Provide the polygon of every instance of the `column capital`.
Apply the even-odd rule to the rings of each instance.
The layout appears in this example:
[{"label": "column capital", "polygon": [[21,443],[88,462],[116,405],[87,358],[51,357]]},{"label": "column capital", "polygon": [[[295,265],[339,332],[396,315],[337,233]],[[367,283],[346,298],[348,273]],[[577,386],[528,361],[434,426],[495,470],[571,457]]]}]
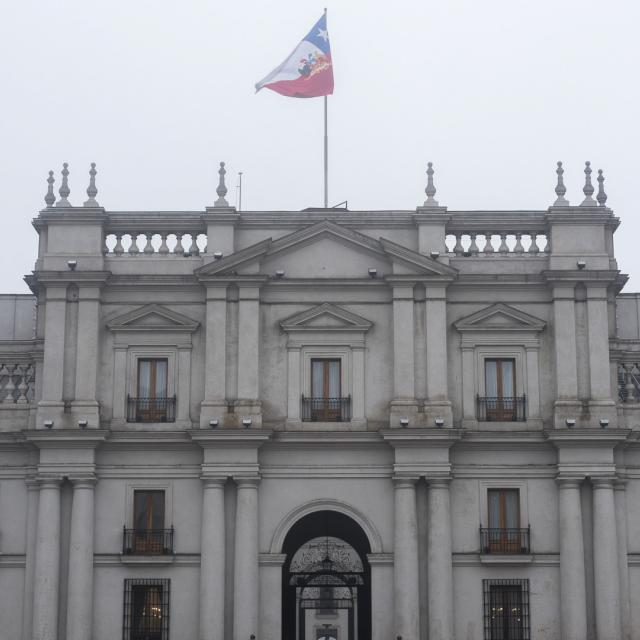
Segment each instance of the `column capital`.
[{"label": "column capital", "polygon": [[601,489],[606,489],[610,490],[614,488],[615,483],[617,479],[612,476],[606,476],[602,477],[592,477],[591,480],[592,486],[594,490]]},{"label": "column capital", "polygon": [[83,475],[77,474],[79,475],[70,475],[69,480],[72,484],[74,489],[80,488],[81,489],[93,489],[97,483],[97,478],[94,474],[86,475],[88,474]]},{"label": "column capital", "polygon": [[393,475],[392,480],[394,485],[394,489],[405,488],[414,488],[420,476],[409,476]]},{"label": "column capital", "polygon": [[619,491],[624,491],[626,490],[626,486],[628,482],[628,479],[626,478],[617,477],[614,482],[614,490]]},{"label": "column capital", "polygon": [[38,485],[40,489],[45,488],[54,488],[59,489],[61,484],[63,480],[62,476],[54,475],[39,475],[34,479]]},{"label": "column capital", "polygon": [[561,489],[579,489],[581,485],[584,480],[584,476],[575,476],[559,475],[555,478],[560,490]]},{"label": "column capital", "polygon": [[427,484],[429,489],[449,489],[451,480],[451,477],[436,477],[432,478],[426,477]]},{"label": "column capital", "polygon": [[258,476],[232,476],[236,484],[238,489],[243,488],[257,488],[260,482],[261,478]]},{"label": "column capital", "polygon": [[215,488],[220,489],[224,489],[227,481],[227,476],[212,476],[202,475],[200,478],[203,484],[203,489]]}]

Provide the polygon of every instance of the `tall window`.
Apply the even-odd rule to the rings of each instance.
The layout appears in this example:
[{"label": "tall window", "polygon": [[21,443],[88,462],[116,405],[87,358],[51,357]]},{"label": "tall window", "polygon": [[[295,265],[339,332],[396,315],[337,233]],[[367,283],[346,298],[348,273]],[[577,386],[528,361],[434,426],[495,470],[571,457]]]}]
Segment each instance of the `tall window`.
[{"label": "tall window", "polygon": [[153,553],[162,554],[165,547],[165,492],[161,490],[135,490],[134,495],[134,551],[138,553]]},{"label": "tall window", "polygon": [[146,422],[159,422],[167,420],[167,376],[168,364],[167,359],[140,359],[138,362],[137,419]]},{"label": "tall window", "polygon": [[170,579],[147,580],[133,579],[125,579],[124,600],[123,640],[169,640],[169,609]]},{"label": "tall window", "polygon": [[513,421],[519,419],[520,412],[524,418],[524,407],[519,408],[518,402],[522,403],[523,399],[516,398],[515,383],[515,359],[485,359],[485,378],[484,419],[488,421]]},{"label": "tall window", "polygon": [[484,579],[483,584],[484,626],[484,640],[530,640],[529,601],[529,580],[488,580]]},{"label": "tall window", "polygon": [[489,522],[488,541],[490,551],[502,553],[520,553],[522,545],[520,526],[520,502],[519,489],[488,489],[488,518]]},{"label": "tall window", "polygon": [[311,409],[312,420],[327,421],[340,421],[342,417],[341,386],[341,361],[337,359],[311,359],[311,387],[313,404]]}]

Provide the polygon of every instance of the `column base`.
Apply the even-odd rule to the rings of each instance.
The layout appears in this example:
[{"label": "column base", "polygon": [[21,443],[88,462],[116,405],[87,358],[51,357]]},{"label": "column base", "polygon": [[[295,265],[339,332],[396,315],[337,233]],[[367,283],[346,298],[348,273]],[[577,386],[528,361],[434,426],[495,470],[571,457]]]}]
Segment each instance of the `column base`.
[{"label": "column base", "polygon": [[[414,399],[395,399],[390,404],[390,428],[422,427],[423,420],[423,416],[418,414],[419,407],[418,402]],[[408,424],[405,425],[401,424],[400,419],[408,418]]]},{"label": "column base", "polygon": [[[259,400],[252,400],[238,399],[233,402],[234,413],[227,415],[226,420],[229,427],[248,428],[262,428],[262,402]],[[245,420],[251,420],[251,424],[245,424]]]},{"label": "column base", "polygon": [[85,428],[91,428],[96,429],[100,428],[100,410],[99,403],[94,400],[74,400],[71,404],[71,428],[80,427],[79,422],[86,420],[87,424]]},{"label": "column base", "polygon": [[613,428],[617,428],[618,424],[618,414],[617,405],[611,400],[591,400],[587,402],[583,402],[575,400],[557,400],[554,404],[554,428],[559,429],[564,429],[568,427],[567,420],[575,420],[575,425],[570,426],[577,428],[600,428],[604,427]]},{"label": "column base", "polygon": [[[450,401],[444,400],[438,401],[428,400],[424,402],[424,426],[427,428],[452,428],[453,426],[452,406]],[[436,420],[443,420],[444,424],[436,424]]]},{"label": "column base", "polygon": [[201,402],[200,421],[200,429],[207,429],[212,428],[211,421],[214,420],[218,420],[218,427],[223,427],[228,426],[225,424],[227,417],[228,403],[224,400],[205,400]]},{"label": "column base", "polygon": [[[36,420],[35,429],[43,429],[52,428],[59,429],[67,427],[67,417],[64,413],[64,402],[60,401],[47,401],[43,400],[38,403],[36,415]],[[45,421],[52,421],[54,424],[50,427],[45,427]]]}]

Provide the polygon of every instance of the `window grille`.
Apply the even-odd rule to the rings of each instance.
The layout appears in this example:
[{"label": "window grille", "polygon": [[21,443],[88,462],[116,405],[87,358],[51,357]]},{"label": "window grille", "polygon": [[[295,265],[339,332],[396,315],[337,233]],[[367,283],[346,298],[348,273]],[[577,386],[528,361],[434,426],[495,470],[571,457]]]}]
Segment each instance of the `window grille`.
[{"label": "window grille", "polygon": [[124,586],[123,640],[169,640],[169,613],[170,579],[124,579]]},{"label": "window grille", "polygon": [[486,578],[483,582],[484,628],[484,640],[530,640],[529,599],[529,579],[503,579],[495,580]]}]

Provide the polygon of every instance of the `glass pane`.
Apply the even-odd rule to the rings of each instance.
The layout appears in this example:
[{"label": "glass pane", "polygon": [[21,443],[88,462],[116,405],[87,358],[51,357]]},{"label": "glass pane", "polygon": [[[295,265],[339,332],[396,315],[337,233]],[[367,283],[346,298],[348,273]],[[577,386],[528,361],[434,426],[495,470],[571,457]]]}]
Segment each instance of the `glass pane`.
[{"label": "glass pane", "polygon": [[138,530],[157,529],[164,529],[164,491],[134,491],[134,528]]},{"label": "glass pane", "polygon": [[155,397],[160,398],[165,398],[167,395],[167,366],[168,364],[166,360],[157,360],[155,363],[156,372],[155,391]]},{"label": "glass pane", "polygon": [[489,528],[497,528],[501,527],[500,510],[500,490],[488,490],[488,504],[489,510],[488,514],[489,522],[488,524]]},{"label": "glass pane", "polygon": [[312,360],[312,397],[316,398],[320,398],[324,397],[324,361],[318,360]]},{"label": "glass pane", "polygon": [[340,361],[330,361],[327,363],[329,367],[329,391],[328,395],[332,398],[337,398],[341,397],[340,365],[341,365]]},{"label": "glass pane", "polygon": [[512,360],[501,360],[502,376],[502,397],[511,397],[515,396],[514,383],[514,364]]},{"label": "glass pane", "polygon": [[149,398],[151,389],[151,361],[145,360],[140,360],[138,363],[138,397],[143,398]]},{"label": "glass pane", "polygon": [[497,397],[498,395],[497,363],[495,360],[485,360],[485,395],[488,397]]},{"label": "glass pane", "polygon": [[520,528],[519,515],[519,490],[514,489],[504,491],[505,499],[505,526],[508,528]]}]

